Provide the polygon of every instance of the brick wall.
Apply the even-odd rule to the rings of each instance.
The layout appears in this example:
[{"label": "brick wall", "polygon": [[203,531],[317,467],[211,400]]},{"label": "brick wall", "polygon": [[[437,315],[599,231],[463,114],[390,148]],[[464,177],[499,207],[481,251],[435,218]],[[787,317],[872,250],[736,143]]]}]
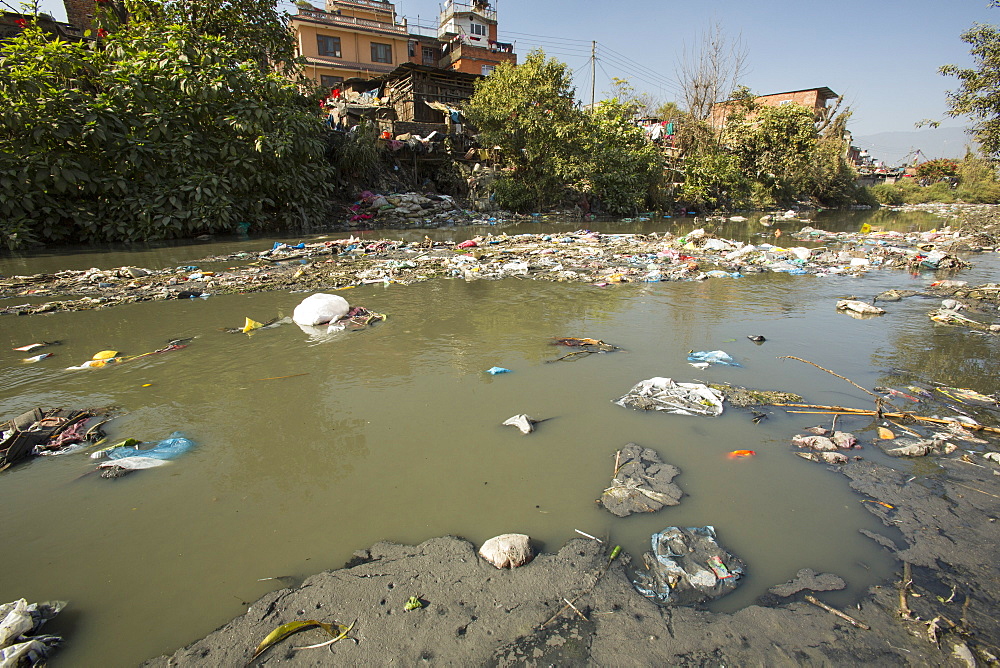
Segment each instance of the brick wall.
[{"label": "brick wall", "polygon": [[63,0],[67,15],[67,21],[69,24],[84,30],[92,29],[92,23],[95,12],[95,0]]}]

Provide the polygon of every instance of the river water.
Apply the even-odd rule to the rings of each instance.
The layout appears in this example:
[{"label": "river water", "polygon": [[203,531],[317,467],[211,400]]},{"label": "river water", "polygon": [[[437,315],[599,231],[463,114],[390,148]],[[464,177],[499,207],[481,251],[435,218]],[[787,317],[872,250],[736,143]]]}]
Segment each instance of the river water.
[{"label": "river water", "polygon": [[[857,278],[769,274],[701,282],[625,284],[607,287],[509,279],[494,281],[436,280],[411,285],[365,286],[342,293],[352,302],[390,316],[377,326],[315,342],[292,324],[245,335],[223,329],[288,314],[305,295],[279,292],[133,304],[104,310],[1,319],[0,334],[0,418],[33,408],[119,406],[124,414],[107,425],[110,439],[158,440],[178,429],[198,444],[190,453],[160,468],[110,480],[91,474],[95,463],[84,453],[38,458],[0,473],[0,525],[5,535],[0,601],[66,599],[71,605],[45,629],[67,637],[51,664],[62,666],[131,665],[191,642],[245,611],[248,603],[291,579],[343,565],[354,552],[381,540],[415,543],[444,534],[460,535],[477,544],[500,533],[527,532],[542,550],[555,551],[579,529],[621,545],[639,561],[652,533],[668,526],[715,525],[721,543],[750,566],[742,586],[712,607],[726,612],[745,606],[804,567],[845,577],[850,589],[825,598],[843,606],[892,572],[893,560],[858,529],[886,532],[840,475],[793,455],[789,437],[830,416],[788,415],[774,408],[759,425],[737,407],[714,419],[636,412],[611,403],[641,379],[658,376],[794,391],[811,403],[867,407],[867,396],[835,377],[780,355],[799,355],[868,387],[935,381],[992,393],[998,354],[995,339],[932,324],[926,315],[936,304],[919,296],[890,306],[884,317],[857,321],[834,310],[836,299],[927,286],[935,275],[884,271]],[[631,441],[654,449],[683,472],[674,480],[686,493],[680,505],[649,515],[615,518],[593,503],[610,481],[616,449]],[[0,259],[0,275],[24,274],[68,268],[186,265],[208,255],[271,247],[269,239],[32,254]],[[821,213],[815,226],[849,230],[871,220],[894,229],[931,228],[937,221],[917,214]],[[104,369],[66,370],[106,348],[136,355],[189,336],[188,348]],[[598,337],[625,350],[551,363],[568,350],[551,345],[552,337]],[[658,220],[585,224],[604,232],[683,231],[705,221]],[[725,349],[744,366],[695,370],[685,360],[689,350]],[[55,338],[63,341],[52,358],[28,365],[12,347]],[[859,454],[885,462],[872,441],[875,425],[865,418],[839,421],[867,446]],[[370,233],[366,236],[466,239],[486,228]],[[962,278],[974,282],[996,281],[996,255],[979,255]],[[500,423],[519,412],[547,420],[528,436]],[[545,222],[490,228],[494,232],[578,229],[582,224]],[[715,224],[722,236],[759,240],[760,225]],[[920,477],[935,475],[932,466],[892,460]],[[753,449],[758,456],[731,461],[727,451]],[[513,371],[492,377],[484,371],[496,365]],[[746,339],[758,333],[768,338],[761,346]]]}]

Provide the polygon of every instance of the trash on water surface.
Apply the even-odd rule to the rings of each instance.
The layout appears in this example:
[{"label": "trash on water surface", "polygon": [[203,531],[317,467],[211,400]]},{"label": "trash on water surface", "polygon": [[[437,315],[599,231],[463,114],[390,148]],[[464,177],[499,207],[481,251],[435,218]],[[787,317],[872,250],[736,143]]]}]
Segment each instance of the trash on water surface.
[{"label": "trash on water surface", "polygon": [[736,459],[750,457],[755,456],[756,452],[752,450],[735,450],[728,453],[727,457],[731,459]]},{"label": "trash on water surface", "polygon": [[628,393],[613,402],[618,405],[643,410],[659,410],[682,415],[699,415],[715,417],[722,414],[725,395],[721,392],[699,383],[678,383],[670,378],[654,377],[637,383]]},{"label": "trash on water surface", "polygon": [[886,313],[885,310],[871,304],[855,300],[839,300],[836,305],[836,310],[860,314],[861,315],[881,315]]},{"label": "trash on water surface", "polygon": [[62,637],[53,635],[35,635],[44,624],[53,618],[68,604],[64,601],[52,601],[28,604],[24,598],[12,602],[0,604],[0,665],[7,667],[45,665],[48,654],[56,647],[62,643]]},{"label": "trash on water surface", "polygon": [[485,372],[494,375],[506,373],[511,373],[512,370],[502,367],[494,366],[489,369]]},{"label": "trash on water surface", "polygon": [[179,432],[172,432],[168,438],[160,441],[147,450],[139,450],[137,441],[135,446],[125,445],[108,450],[107,455],[109,461],[103,462],[98,465],[98,469],[105,469],[102,477],[113,478],[120,477],[131,471],[157,467],[164,465],[169,461],[187,452],[196,444]]},{"label": "trash on water surface", "polygon": [[528,434],[534,431],[534,424],[538,422],[525,414],[519,414],[509,418],[502,423],[505,426],[515,426],[524,434]]},{"label": "trash on water surface", "polygon": [[740,367],[741,365],[734,360],[729,354],[721,350],[716,350],[712,351],[700,351],[698,352],[690,351],[687,358],[689,362],[707,362],[711,364],[719,364]]},{"label": "trash on water surface", "polygon": [[325,324],[336,321],[348,314],[350,307],[347,300],[340,296],[321,293],[316,293],[306,298],[295,307],[292,318],[297,325],[314,326]]},{"label": "trash on water surface", "polygon": [[629,443],[616,452],[615,469],[611,486],[604,490],[598,502],[614,515],[624,517],[637,512],[655,512],[666,506],[678,505],[683,494],[682,490],[671,481],[681,472],[677,467],[664,463],[654,450],[642,447],[634,443]]},{"label": "trash on water surface", "polygon": [[648,598],[665,605],[694,605],[723,596],[736,588],[745,569],[743,562],[720,547],[716,541],[716,532],[712,526],[686,528],[669,527],[651,536],[651,552],[644,553],[643,560],[646,571],[636,573],[633,583],[637,591]]}]

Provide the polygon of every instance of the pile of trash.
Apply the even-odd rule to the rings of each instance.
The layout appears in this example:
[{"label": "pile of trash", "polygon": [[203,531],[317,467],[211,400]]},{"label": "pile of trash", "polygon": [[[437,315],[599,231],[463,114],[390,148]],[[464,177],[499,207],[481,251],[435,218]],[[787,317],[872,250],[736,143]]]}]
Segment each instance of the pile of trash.
[{"label": "pile of trash", "polygon": [[613,402],[618,405],[641,410],[655,410],[684,415],[697,415],[715,417],[722,414],[725,396],[719,391],[700,383],[679,383],[669,378],[655,377],[637,383],[629,392]]},{"label": "pile of trash", "polygon": [[442,224],[455,224],[457,217],[467,223],[465,219],[473,217],[459,206],[451,196],[431,194],[426,195],[414,192],[385,195],[365,191],[350,208],[351,212],[346,223],[349,228],[369,228],[376,224],[380,227],[404,228],[413,227],[436,227]]},{"label": "pile of trash", "polygon": [[643,553],[643,561],[646,571],[636,573],[633,584],[638,592],[661,605],[695,605],[717,598],[735,589],[745,570],[745,564],[738,558],[722,549],[716,541],[716,533],[712,526],[686,528],[669,527],[651,537],[652,552]]},{"label": "pile of trash", "polygon": [[[514,276],[537,280],[587,282],[603,287],[622,283],[737,279],[750,273],[779,272],[794,275],[860,275],[870,270],[890,267],[929,272],[966,266],[965,262],[941,249],[924,250],[926,234],[836,234],[805,228],[802,232],[812,241],[824,239],[842,246],[784,248],[770,243],[756,245],[718,238],[700,228],[678,238],[671,234],[604,234],[589,230],[552,234],[485,234],[461,241],[364,240],[355,237],[282,244],[254,253],[241,252],[206,258],[193,265],[159,270],[131,267],[0,278],[0,299],[24,297],[33,301],[0,308],[0,314],[26,314],[99,308],[138,301],[284,289],[320,291],[374,283],[406,284],[441,277],[494,280]],[[454,209],[456,203],[443,196],[427,196],[410,193],[386,197],[372,194],[359,201],[356,216],[369,216],[354,222],[371,222],[375,216],[397,216],[409,226],[428,226],[427,221],[467,219],[472,213]],[[234,263],[238,265],[205,270],[200,264]]]},{"label": "pile of trash", "polygon": [[102,419],[95,422],[91,419],[101,416],[104,411],[92,410],[74,410],[34,408],[0,425],[0,471],[31,456],[64,454],[98,441],[105,436],[101,428],[106,421]]},{"label": "pile of trash", "polygon": [[7,668],[26,666],[45,665],[47,658],[53,649],[61,644],[63,638],[53,635],[36,635],[42,626],[57,615],[68,604],[64,601],[56,601],[28,604],[24,598],[0,605],[0,666]]},{"label": "pile of trash", "polygon": [[599,501],[608,511],[619,517],[625,517],[636,512],[655,512],[666,506],[678,505],[683,492],[671,481],[681,472],[678,468],[663,462],[654,450],[642,447],[634,443],[628,443],[616,453],[616,466],[611,485],[603,491]]}]

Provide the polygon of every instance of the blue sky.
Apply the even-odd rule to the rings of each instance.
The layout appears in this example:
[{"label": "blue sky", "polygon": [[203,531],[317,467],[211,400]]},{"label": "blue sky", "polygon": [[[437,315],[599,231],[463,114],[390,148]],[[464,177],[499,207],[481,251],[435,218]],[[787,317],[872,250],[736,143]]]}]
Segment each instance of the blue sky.
[{"label": "blue sky", "polygon": [[[741,38],[748,50],[748,72],[743,82],[758,94],[824,86],[844,95],[854,112],[850,127],[855,135],[912,130],[920,119],[945,117],[945,91],[955,88],[955,80],[938,75],[937,68],[946,63],[970,65],[968,47],[959,36],[975,22],[1000,24],[1000,9],[988,9],[988,0],[914,0],[903,2],[847,0],[762,0],[752,3],[741,0],[638,0],[600,3],[575,0],[493,0],[498,13],[500,40],[515,42],[520,56],[540,45],[575,71],[579,95],[590,98],[590,41],[598,41],[597,98],[610,91],[610,77],[627,78],[635,88],[660,100],[676,99],[676,65],[685,48],[697,45],[699,35],[718,22],[729,36]],[[428,25],[435,22],[439,6],[434,0],[400,0],[395,3],[399,14]],[[60,18],[66,16],[60,0],[42,0],[42,9]],[[958,119],[946,119],[945,125],[963,125]]]}]

